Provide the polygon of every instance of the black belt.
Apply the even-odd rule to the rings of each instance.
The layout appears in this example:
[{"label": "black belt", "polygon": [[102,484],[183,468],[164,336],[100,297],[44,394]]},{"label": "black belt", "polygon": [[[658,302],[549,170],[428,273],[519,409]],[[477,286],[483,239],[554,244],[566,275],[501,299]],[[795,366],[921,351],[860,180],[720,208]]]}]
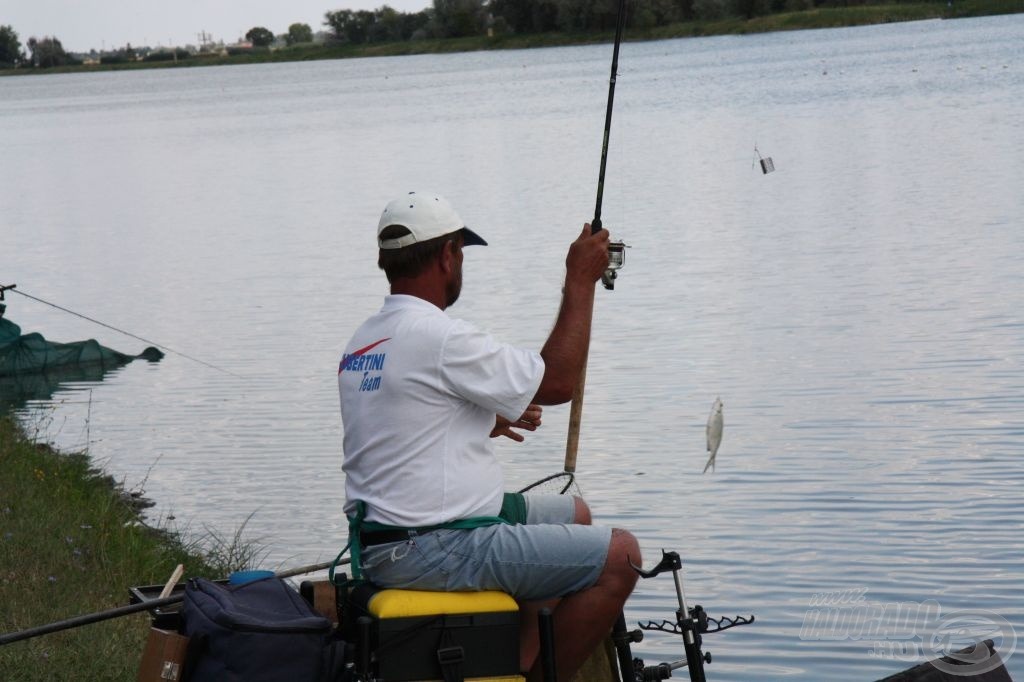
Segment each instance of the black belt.
[{"label": "black belt", "polygon": [[361,545],[365,547],[388,543],[401,542],[408,540],[412,536],[422,534],[443,528],[444,527],[439,525],[415,529],[404,529],[373,531],[361,531],[359,535]]}]

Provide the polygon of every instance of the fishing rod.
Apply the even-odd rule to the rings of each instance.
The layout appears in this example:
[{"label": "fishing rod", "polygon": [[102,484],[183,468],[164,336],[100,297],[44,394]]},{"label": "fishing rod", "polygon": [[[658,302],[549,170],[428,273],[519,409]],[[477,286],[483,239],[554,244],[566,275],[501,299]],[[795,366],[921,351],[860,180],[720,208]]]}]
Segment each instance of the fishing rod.
[{"label": "fishing rod", "polygon": [[[617,75],[619,51],[626,17],[626,0],[619,0],[616,22],[616,28],[607,101],[594,216],[591,225],[592,234],[602,230],[601,214],[615,91]],[[569,425],[564,466],[564,473],[575,474],[582,413],[582,405],[586,374],[587,362],[585,357],[578,382],[575,388],[570,408]],[[617,272],[624,264],[624,256],[626,245],[622,242],[610,242],[608,247],[609,253],[609,264],[602,276],[602,283],[607,290],[613,290]]]},{"label": "fishing rod", "polygon": [[[601,212],[612,116],[613,110],[615,85],[617,78],[617,74],[619,50],[626,17],[626,0],[620,0],[616,22],[616,30],[611,69],[601,156],[594,217],[591,223],[592,234],[602,230]],[[622,242],[609,242],[609,265],[602,277],[602,282],[606,289],[613,290],[617,272],[624,264],[624,251],[627,246]]]},{"label": "fishing rod", "polygon": [[11,291],[25,297],[86,320],[164,350],[213,369],[239,378],[244,378],[237,374],[194,357],[142,337],[71,310],[16,289],[16,284],[0,286],[0,291]]},{"label": "fishing rod", "polygon": [[[0,635],[0,646],[42,635],[145,611],[153,610],[182,602],[184,598],[184,593],[173,595],[141,602],[94,613],[71,618],[9,634]],[[304,566],[275,573],[275,577],[283,579],[328,569],[334,562],[330,561],[322,563]],[[350,559],[342,559],[338,565],[349,563]]]}]

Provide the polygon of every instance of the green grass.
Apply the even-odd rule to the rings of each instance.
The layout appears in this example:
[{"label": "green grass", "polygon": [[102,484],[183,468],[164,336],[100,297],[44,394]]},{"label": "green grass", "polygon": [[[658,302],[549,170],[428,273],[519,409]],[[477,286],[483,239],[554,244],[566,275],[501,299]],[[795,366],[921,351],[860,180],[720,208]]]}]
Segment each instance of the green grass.
[{"label": "green grass", "polygon": [[[693,21],[646,29],[627,29],[624,40],[639,41],[730,34],[744,34],[790,30],[817,29],[942,18],[950,19],[1024,12],[1024,0],[954,0],[951,7],[944,2],[901,3],[840,7],[824,7],[803,11],[773,14],[746,19],[735,17],[712,21]],[[193,67],[198,66],[408,55],[503,49],[522,49],[611,42],[613,32],[583,34],[549,33],[544,34],[484,36],[438,40],[424,40],[351,46],[300,45],[282,49],[230,56],[205,55],[177,61],[137,62],[118,64],[58,67],[44,70],[22,69],[0,70],[0,75],[26,75],[34,73],[74,73],[95,71]]]},{"label": "green grass", "polygon": [[[141,524],[136,501],[109,478],[96,473],[85,454],[64,455],[33,441],[8,417],[0,417],[0,632],[9,633],[127,604],[129,586],[165,583],[178,563],[186,566],[186,576],[223,577],[228,571],[258,562],[262,555],[235,536],[227,539],[208,535],[200,541],[182,542],[179,537]],[[0,679],[6,682],[44,680],[134,680],[149,622],[149,614],[136,614],[0,646]]]}]

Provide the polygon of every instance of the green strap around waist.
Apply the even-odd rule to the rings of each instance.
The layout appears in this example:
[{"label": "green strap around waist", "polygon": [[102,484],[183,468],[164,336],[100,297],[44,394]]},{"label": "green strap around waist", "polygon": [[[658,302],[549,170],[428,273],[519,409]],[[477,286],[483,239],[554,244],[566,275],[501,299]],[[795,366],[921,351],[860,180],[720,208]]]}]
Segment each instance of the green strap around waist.
[{"label": "green strap around waist", "polygon": [[391,525],[365,520],[366,506],[362,500],[356,500],[356,514],[348,517],[349,523],[349,541],[333,562],[329,572],[329,580],[334,584],[334,573],[339,561],[346,551],[350,551],[352,575],[354,579],[361,579],[362,575],[361,564],[361,544],[359,540],[359,535],[361,531],[373,532],[378,531],[401,530],[422,533],[442,529],[452,529],[465,530],[500,524],[511,523],[501,516],[485,516],[454,520],[443,524],[419,527],[408,527]]}]

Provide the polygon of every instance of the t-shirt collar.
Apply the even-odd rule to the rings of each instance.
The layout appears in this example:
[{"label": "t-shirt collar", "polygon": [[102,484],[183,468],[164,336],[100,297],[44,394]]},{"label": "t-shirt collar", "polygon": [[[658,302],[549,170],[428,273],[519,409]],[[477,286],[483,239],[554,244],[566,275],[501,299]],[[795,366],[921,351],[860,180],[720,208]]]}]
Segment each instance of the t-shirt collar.
[{"label": "t-shirt collar", "polygon": [[390,294],[385,296],[384,303],[381,312],[400,309],[413,309],[428,310],[438,312],[443,312],[432,303],[415,296],[404,294]]}]

